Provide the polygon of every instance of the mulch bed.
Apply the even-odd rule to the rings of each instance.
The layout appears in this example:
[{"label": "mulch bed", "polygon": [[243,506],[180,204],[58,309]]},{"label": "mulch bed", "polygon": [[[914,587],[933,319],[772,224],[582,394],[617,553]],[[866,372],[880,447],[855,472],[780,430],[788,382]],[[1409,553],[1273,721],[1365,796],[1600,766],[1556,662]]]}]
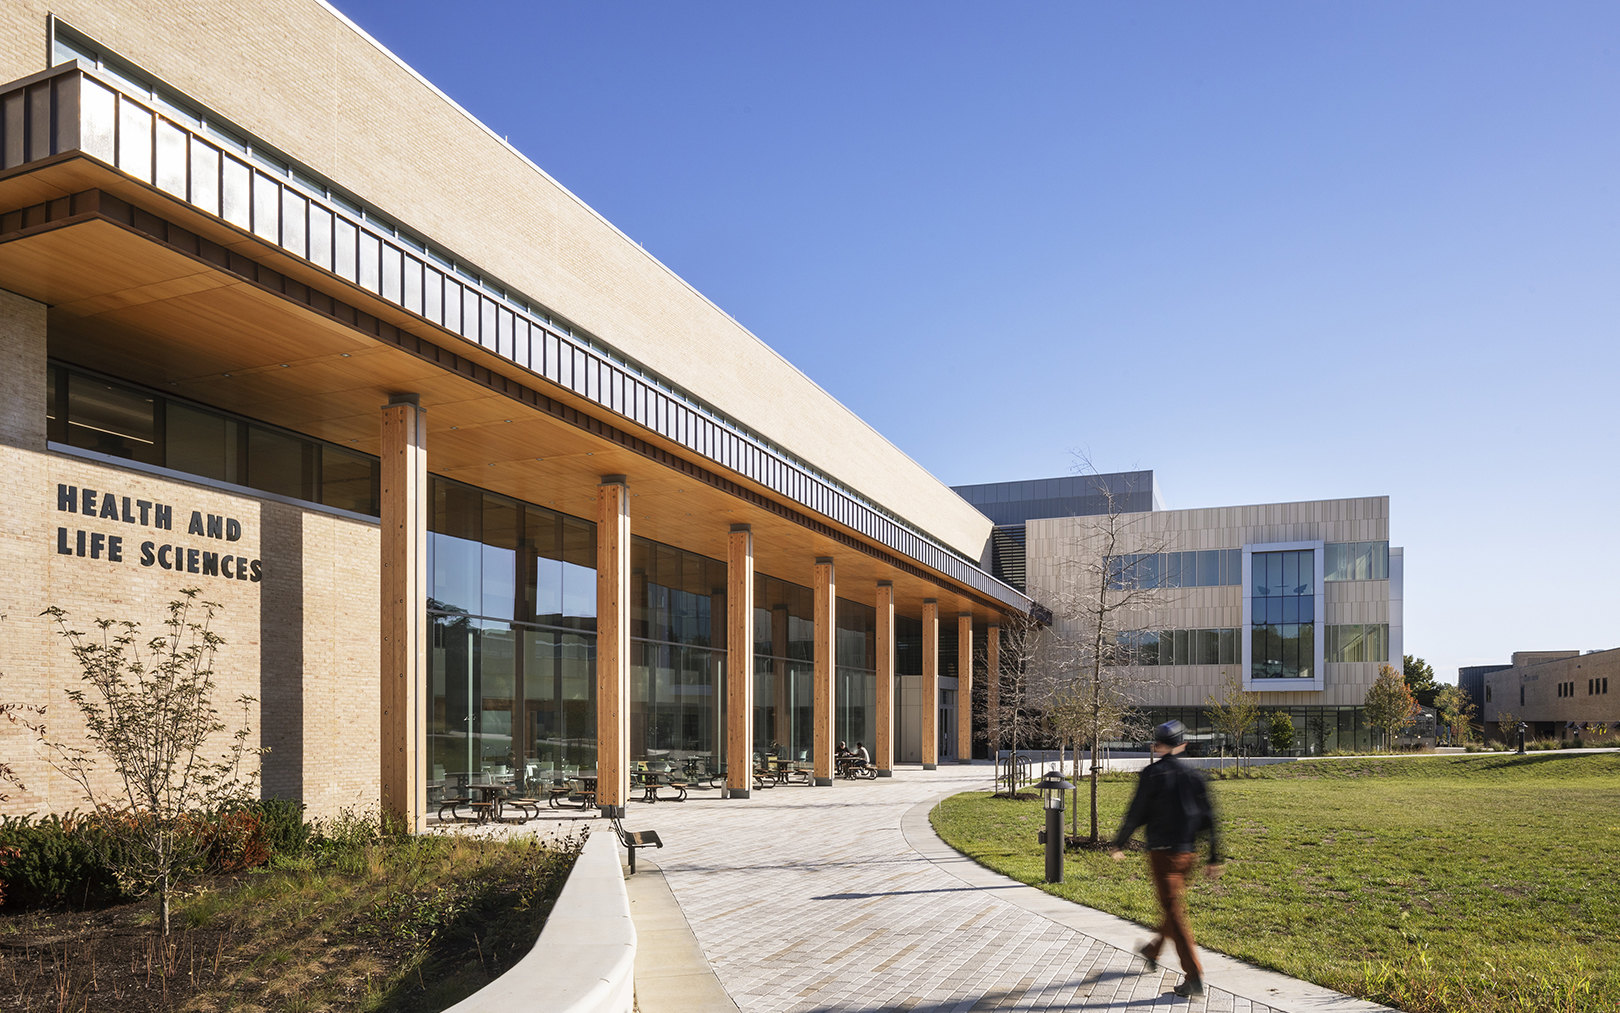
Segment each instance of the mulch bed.
[{"label": "mulch bed", "polygon": [[[490,980],[504,968],[474,940],[447,938],[433,943],[426,981],[419,970],[379,1004],[375,989],[419,959],[422,951],[415,942],[381,936],[358,923],[339,937],[317,940],[327,957],[302,973],[264,966],[277,961],[258,934],[217,924],[183,928],[177,922],[166,941],[159,932],[156,898],[147,899],[89,911],[37,911],[0,914],[0,1011],[160,1013],[195,1010],[308,1011],[416,1007],[413,996],[433,1010],[441,1006],[424,997],[437,976],[433,970],[460,961],[480,980]],[[206,888],[227,891],[246,875],[213,877]]]}]

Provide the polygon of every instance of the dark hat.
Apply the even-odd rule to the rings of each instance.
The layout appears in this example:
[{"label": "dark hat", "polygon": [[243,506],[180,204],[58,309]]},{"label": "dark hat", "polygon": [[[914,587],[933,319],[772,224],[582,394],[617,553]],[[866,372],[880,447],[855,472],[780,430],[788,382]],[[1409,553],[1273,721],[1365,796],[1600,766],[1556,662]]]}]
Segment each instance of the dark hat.
[{"label": "dark hat", "polygon": [[1185,726],[1178,720],[1172,720],[1157,726],[1154,733],[1154,742],[1173,747],[1183,744],[1185,736]]}]

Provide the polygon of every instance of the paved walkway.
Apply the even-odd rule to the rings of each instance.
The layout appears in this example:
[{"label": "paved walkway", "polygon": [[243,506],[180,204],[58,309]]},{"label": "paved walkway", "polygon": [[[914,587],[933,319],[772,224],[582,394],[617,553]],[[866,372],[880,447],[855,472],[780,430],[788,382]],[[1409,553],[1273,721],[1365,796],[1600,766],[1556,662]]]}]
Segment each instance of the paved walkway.
[{"label": "paved walkway", "polygon": [[[902,767],[895,778],[814,788],[786,786],[755,792],[751,800],[728,801],[706,791],[681,804],[632,805],[626,826],[659,831],[667,847],[642,855],[656,862],[697,943],[725,990],[744,1013],[901,1010],[923,1013],[1103,1009],[1125,1011],[1175,1009],[1189,1003],[1169,991],[1181,979],[1168,950],[1169,967],[1150,974],[1132,950],[1147,938],[1146,930],[993,874],[949,849],[932,832],[925,815],[935,800],[954,791],[990,788],[989,766],[948,766],[932,772]],[[1208,997],[1191,1003],[1212,1013],[1356,1013],[1383,1009],[1205,951]],[[648,994],[640,1002],[643,1013],[714,1008],[694,1001],[650,1005]],[[666,902],[654,931],[666,935],[680,929]]]}]

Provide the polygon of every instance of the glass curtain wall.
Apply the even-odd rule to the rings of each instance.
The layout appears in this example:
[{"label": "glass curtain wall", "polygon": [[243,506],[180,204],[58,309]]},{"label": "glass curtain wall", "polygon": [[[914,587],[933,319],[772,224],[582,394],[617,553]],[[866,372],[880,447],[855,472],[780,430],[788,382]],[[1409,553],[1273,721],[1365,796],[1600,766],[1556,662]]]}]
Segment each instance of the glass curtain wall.
[{"label": "glass curtain wall", "polygon": [[521,783],[595,769],[595,524],[433,475],[428,537],[429,617],[428,779],[431,791],[441,790],[446,780],[480,774]]},{"label": "glass curtain wall", "polygon": [[835,652],[835,701],[834,739],[844,741],[851,750],[864,743],[869,755],[875,756],[876,729],[873,723],[876,715],[876,611],[874,607],[839,598],[837,605]]},{"label": "glass curtain wall", "polygon": [[[1281,755],[1319,756],[1339,751],[1369,751],[1375,744],[1376,732],[1367,724],[1364,708],[1323,706],[1262,706],[1258,722],[1244,738],[1244,748],[1250,756]],[[1143,725],[1148,728],[1172,719],[1183,721],[1187,729],[1188,754],[1199,756],[1235,755],[1235,745],[1216,731],[1204,707],[1153,707],[1145,710]],[[1293,725],[1294,739],[1291,749],[1281,750],[1274,748],[1270,731],[1274,714],[1287,713]],[[1145,741],[1111,743],[1114,748],[1146,750],[1150,744]]]},{"label": "glass curtain wall", "polygon": [[812,589],[761,574],[756,574],[755,603],[755,709],[754,733],[756,753],[794,761],[809,761],[813,744],[814,606]]},{"label": "glass curtain wall", "polygon": [[631,617],[632,674],[629,748],[631,761],[664,762],[693,776],[712,775],[722,767],[725,736],[726,563],[642,538],[633,538]]}]

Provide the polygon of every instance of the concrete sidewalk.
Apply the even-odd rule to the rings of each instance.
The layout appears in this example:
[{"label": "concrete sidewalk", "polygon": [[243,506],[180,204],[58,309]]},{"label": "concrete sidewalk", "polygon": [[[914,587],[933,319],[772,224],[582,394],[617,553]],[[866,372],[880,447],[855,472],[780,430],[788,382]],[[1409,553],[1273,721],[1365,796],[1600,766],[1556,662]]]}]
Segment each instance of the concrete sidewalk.
[{"label": "concrete sidewalk", "polygon": [[636,966],[641,1013],[670,1013],[729,1009],[725,995],[742,1011],[821,1011],[1148,1010],[1183,1008],[1220,1013],[1357,1013],[1385,1009],[1204,951],[1207,998],[1186,1001],[1169,992],[1181,977],[1168,950],[1166,966],[1150,974],[1134,951],[1148,936],[1145,929],[992,873],[947,847],[933,832],[926,815],[937,799],[957,791],[990,789],[989,766],[952,766],[929,772],[903,767],[893,779],[838,783],[829,788],[782,786],[731,802],[698,792],[686,803],[633,806],[626,826],[659,831],[667,847],[650,854],[661,870],[632,884],[632,915],[649,945]]}]

